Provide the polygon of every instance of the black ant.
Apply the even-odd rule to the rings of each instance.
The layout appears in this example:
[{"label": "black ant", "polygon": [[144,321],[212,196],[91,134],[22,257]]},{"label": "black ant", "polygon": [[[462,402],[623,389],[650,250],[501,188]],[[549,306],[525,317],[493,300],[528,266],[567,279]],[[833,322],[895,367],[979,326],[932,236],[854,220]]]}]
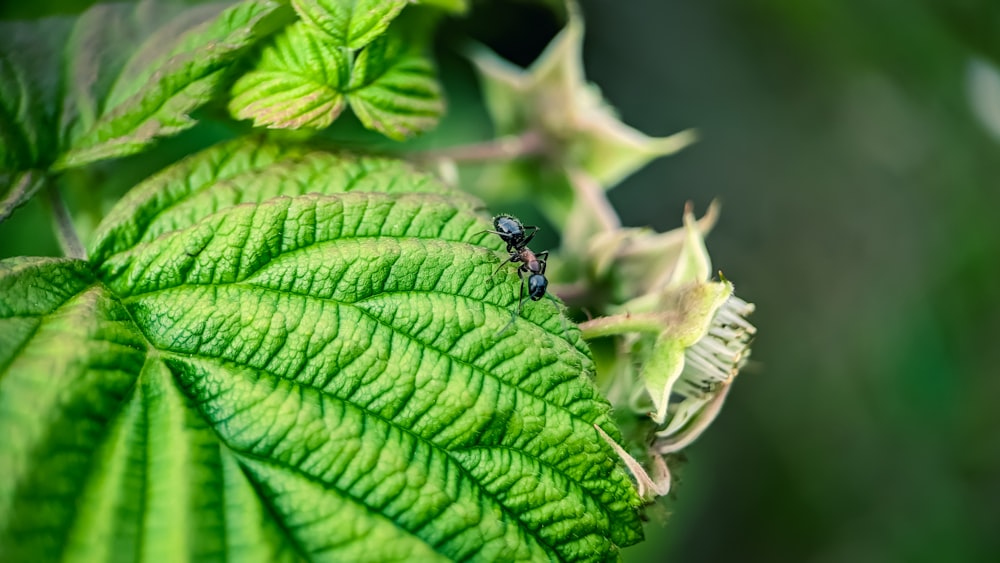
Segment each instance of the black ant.
[{"label": "black ant", "polygon": [[517,308],[513,314],[511,320],[499,333],[504,333],[519,315],[525,301],[524,292],[524,274],[529,274],[527,281],[528,285],[528,298],[536,302],[546,295],[548,283],[545,273],[549,251],[544,251],[536,254],[526,247],[538,230],[538,226],[524,226],[517,218],[504,214],[495,217],[493,222],[496,230],[492,231],[482,231],[498,235],[507,244],[507,250],[510,254],[509,258],[494,271],[493,276],[507,263],[521,263],[517,270],[518,275],[521,281]]},{"label": "black ant", "polygon": [[[506,243],[508,252],[525,249],[527,245],[533,238],[538,230],[538,226],[525,226],[516,218],[510,215],[505,214],[501,214],[496,216],[493,221],[496,231],[482,231],[496,234]],[[527,230],[531,230],[530,234],[526,234]]]}]

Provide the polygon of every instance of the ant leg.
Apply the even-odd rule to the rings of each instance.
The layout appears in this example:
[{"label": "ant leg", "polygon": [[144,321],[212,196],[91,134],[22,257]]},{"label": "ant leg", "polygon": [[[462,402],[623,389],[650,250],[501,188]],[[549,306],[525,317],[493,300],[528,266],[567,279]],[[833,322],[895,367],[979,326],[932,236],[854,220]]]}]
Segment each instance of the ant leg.
[{"label": "ant leg", "polygon": [[520,261],[518,253],[512,253],[508,260],[501,263],[494,271],[491,275],[491,278],[496,275],[496,273],[500,271],[506,264],[511,263],[515,263]]},{"label": "ant leg", "polygon": [[522,274],[522,270],[518,268],[518,274],[521,281],[519,292],[518,303],[515,310],[512,314],[511,320],[495,335],[498,336],[506,332],[514,323],[520,314],[523,305],[526,298],[523,297],[524,289],[524,285],[525,281]]},{"label": "ant leg", "polygon": [[518,305],[516,311],[514,315],[515,318],[519,316],[525,299],[524,294],[524,290],[525,280],[523,276],[524,266],[518,269],[518,274],[520,281],[519,293],[518,300]]},{"label": "ant leg", "polygon": [[532,232],[530,234],[526,234],[525,238],[521,241],[520,246],[522,247],[526,247],[536,234],[539,228],[540,227],[534,226],[524,226],[521,228],[525,231],[531,230]]},{"label": "ant leg", "polygon": [[544,251],[536,254],[536,258],[540,264],[540,271],[539,273],[544,275],[547,265],[547,259],[550,251]]}]

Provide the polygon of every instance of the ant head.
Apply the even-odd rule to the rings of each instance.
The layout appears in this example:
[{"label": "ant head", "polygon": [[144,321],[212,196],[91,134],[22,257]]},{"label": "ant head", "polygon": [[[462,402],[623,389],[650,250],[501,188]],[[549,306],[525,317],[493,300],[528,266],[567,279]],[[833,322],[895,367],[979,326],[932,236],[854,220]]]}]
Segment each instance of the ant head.
[{"label": "ant head", "polygon": [[522,223],[516,218],[510,215],[505,214],[501,214],[494,217],[493,223],[496,231],[502,235],[500,236],[522,236],[524,231]]},{"label": "ant head", "polygon": [[537,301],[541,299],[545,295],[548,283],[547,278],[541,274],[533,274],[528,279],[528,295],[532,300]]}]

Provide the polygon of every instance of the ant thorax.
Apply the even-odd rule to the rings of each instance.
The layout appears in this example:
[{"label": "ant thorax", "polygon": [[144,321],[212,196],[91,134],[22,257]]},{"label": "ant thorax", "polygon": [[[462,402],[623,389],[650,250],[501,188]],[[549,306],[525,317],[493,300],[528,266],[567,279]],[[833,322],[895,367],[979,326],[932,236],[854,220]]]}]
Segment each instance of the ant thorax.
[{"label": "ant thorax", "polygon": [[536,274],[541,272],[541,265],[537,257],[534,252],[527,248],[523,248],[519,253],[518,260],[524,263],[524,268],[528,271]]}]

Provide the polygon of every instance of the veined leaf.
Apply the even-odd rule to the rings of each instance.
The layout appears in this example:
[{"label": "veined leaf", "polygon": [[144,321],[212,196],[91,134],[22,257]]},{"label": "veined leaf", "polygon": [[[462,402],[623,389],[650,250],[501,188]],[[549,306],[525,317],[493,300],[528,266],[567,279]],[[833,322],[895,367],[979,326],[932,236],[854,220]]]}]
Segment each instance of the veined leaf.
[{"label": "veined leaf", "polygon": [[335,46],[359,50],[384,32],[392,21],[409,2],[409,0],[292,0],[292,4],[305,22],[326,34]]},{"label": "veined leaf", "polygon": [[289,27],[265,48],[255,69],[241,77],[233,87],[229,110],[237,119],[252,119],[257,127],[321,129],[329,126],[340,114],[347,102],[365,127],[400,141],[436,126],[444,110],[441,91],[432,65],[416,46],[405,42],[391,30],[357,53],[352,64],[345,50],[302,22]]},{"label": "veined leaf", "polygon": [[153,553],[166,558],[225,560],[605,560],[639,539],[638,498],[616,455],[597,434],[594,423],[618,439],[608,407],[592,386],[593,363],[575,328],[568,328],[550,302],[529,303],[512,329],[499,336],[517,300],[518,279],[510,268],[493,277],[503,246],[471,200],[396,161],[260,143],[222,145],[169,168],[137,188],[107,218],[91,250],[92,261],[25,259],[0,262],[0,436],[0,506],[0,560],[128,560]]},{"label": "veined leaf", "polygon": [[344,51],[301,22],[290,26],[265,48],[255,69],[245,74],[234,84],[229,109],[236,119],[253,119],[254,125],[278,128],[303,128],[320,129],[329,126],[341,113],[345,105],[342,89],[348,78],[349,64]]},{"label": "veined leaf", "polygon": [[[73,91],[82,94],[77,109],[81,125],[75,127],[67,149],[56,163],[57,168],[77,166],[101,159],[123,156],[140,151],[159,137],[176,133],[192,126],[194,122],[189,114],[212,98],[223,83],[232,64],[245,50],[286,22],[287,16],[282,4],[273,0],[247,0],[229,8],[216,4],[190,8],[146,38],[139,50],[118,73],[102,107],[97,96],[88,95],[87,75],[80,75],[80,69],[72,70]],[[85,69],[99,62],[100,56],[91,54],[82,58],[81,66]],[[86,39],[94,34],[85,29],[76,31],[73,37]],[[83,17],[80,26],[93,24],[93,17]],[[92,79],[106,81],[106,76],[98,72]],[[102,15],[107,8],[95,7],[94,12]]]},{"label": "veined leaf", "polygon": [[432,64],[424,55],[395,36],[389,34],[376,40],[360,52],[352,69],[348,99],[352,109],[366,127],[378,131],[391,138],[401,140],[432,128],[437,124],[444,110],[442,95]]},{"label": "veined leaf", "polygon": [[[110,438],[121,408],[145,363],[145,343],[120,303],[96,282],[87,264],[79,261],[23,258],[0,262],[0,376],[0,425],[4,439],[0,448],[0,468],[5,476],[0,485],[0,559],[7,561],[55,561],[69,539],[70,527],[80,516],[74,501],[82,483],[78,477],[92,472],[93,452],[105,436]],[[129,535],[135,536],[137,519],[120,528],[127,549]],[[122,476],[93,474],[92,482]],[[44,533],[59,528],[61,535]]]},{"label": "veined leaf", "polygon": [[137,6],[123,3],[97,3],[80,15],[66,41],[63,51],[65,62],[62,66],[65,91],[61,116],[60,131],[63,144],[69,144],[94,127],[107,108],[112,108],[118,103],[110,100],[110,93],[130,58],[143,47],[143,43],[166,25],[170,32],[156,44],[162,49],[183,32],[217,15],[222,8],[214,4],[206,14],[204,8],[185,12],[183,4],[168,2],[144,2]]}]

